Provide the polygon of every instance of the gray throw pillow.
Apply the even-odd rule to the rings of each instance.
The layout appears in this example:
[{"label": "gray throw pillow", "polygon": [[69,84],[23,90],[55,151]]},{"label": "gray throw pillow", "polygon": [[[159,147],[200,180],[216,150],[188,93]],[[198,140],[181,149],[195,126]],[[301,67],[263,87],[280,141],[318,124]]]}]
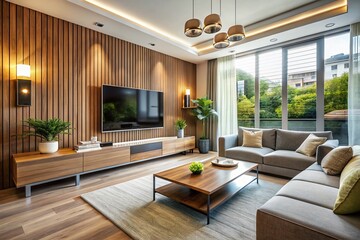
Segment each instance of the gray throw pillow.
[{"label": "gray throw pillow", "polygon": [[338,147],[330,151],[323,159],[321,163],[321,167],[322,167],[324,172],[329,175],[337,175],[341,173],[344,168],[353,156],[353,151],[352,147],[342,146],[343,147]]}]

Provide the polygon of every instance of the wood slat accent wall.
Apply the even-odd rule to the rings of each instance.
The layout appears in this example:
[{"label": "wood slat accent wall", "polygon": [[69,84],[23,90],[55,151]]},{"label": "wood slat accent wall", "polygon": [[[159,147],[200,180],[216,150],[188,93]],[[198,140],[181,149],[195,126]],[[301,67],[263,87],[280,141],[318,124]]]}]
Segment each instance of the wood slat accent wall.
[{"label": "wood slat accent wall", "polygon": [[[10,159],[13,153],[36,151],[39,140],[32,137],[23,139],[13,136],[23,132],[22,121],[30,117],[45,119],[56,117],[71,122],[74,129],[71,135],[60,136],[60,147],[70,147],[82,140],[86,140],[93,136],[97,136],[99,140],[117,142],[176,135],[173,122],[180,117],[187,119],[188,125],[186,135],[195,135],[195,120],[188,112],[181,110],[183,96],[185,88],[189,88],[196,93],[196,66],[192,64],[116,38],[94,31],[78,25],[0,0],[0,113],[0,175],[0,188],[5,188],[13,186],[11,173]],[[106,84],[164,91],[164,128],[151,130],[128,131],[102,134],[100,130],[100,97],[102,84]],[[32,107],[16,107],[16,64],[22,63],[31,65],[32,95]]]}]

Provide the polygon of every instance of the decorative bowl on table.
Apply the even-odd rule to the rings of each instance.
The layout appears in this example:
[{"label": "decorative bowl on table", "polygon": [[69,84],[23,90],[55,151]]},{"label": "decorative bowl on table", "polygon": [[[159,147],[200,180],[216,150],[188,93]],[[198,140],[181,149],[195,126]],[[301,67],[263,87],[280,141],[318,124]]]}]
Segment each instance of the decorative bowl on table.
[{"label": "decorative bowl on table", "polygon": [[218,158],[216,159],[215,159],[211,161],[213,165],[217,166],[226,167],[233,167],[238,165],[238,162],[234,160],[226,158]]},{"label": "decorative bowl on table", "polygon": [[193,162],[189,165],[189,169],[193,174],[198,175],[196,174],[201,174],[204,169],[204,167],[203,163],[199,162]]}]

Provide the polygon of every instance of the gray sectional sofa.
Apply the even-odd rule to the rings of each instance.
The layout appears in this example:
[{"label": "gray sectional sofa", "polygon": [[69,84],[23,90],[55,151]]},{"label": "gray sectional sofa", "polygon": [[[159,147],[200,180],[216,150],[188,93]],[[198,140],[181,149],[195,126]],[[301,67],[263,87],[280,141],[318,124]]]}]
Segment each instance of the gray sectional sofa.
[{"label": "gray sectional sofa", "polygon": [[289,182],[271,199],[258,209],[256,219],[256,240],[299,239],[360,239],[360,213],[347,215],[338,215],[333,213],[333,208],[339,189],[340,176],[334,176],[326,175],[318,163],[314,163],[296,176]]},{"label": "gray sectional sofa", "polygon": [[[293,131],[277,129],[261,129],[263,131],[262,143],[263,147],[261,148],[243,147],[243,129],[257,131],[260,129],[248,128],[239,128],[238,134],[223,136],[219,138],[219,156],[240,160],[258,163],[260,172],[264,172],[289,177],[293,177],[314,163],[318,159],[322,159],[329,151],[338,146],[338,140],[333,140],[332,131],[318,132],[309,132]],[[295,151],[309,135],[311,133],[320,137],[327,137],[328,140],[323,144],[317,148],[316,156],[312,157],[306,156]]]}]

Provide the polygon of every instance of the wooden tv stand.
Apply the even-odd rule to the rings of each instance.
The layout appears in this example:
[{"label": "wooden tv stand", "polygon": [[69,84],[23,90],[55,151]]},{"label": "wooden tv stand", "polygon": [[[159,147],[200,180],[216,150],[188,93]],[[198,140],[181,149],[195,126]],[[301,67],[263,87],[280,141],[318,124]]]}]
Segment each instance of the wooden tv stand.
[{"label": "wooden tv stand", "polygon": [[109,147],[104,147],[100,150],[78,153],[71,149],[61,149],[57,152],[52,154],[41,154],[38,152],[33,152],[14,154],[12,159],[13,161],[13,179],[17,188],[21,187],[25,187],[25,193],[26,197],[31,197],[31,187],[40,184],[70,177],[75,177],[75,184],[80,185],[80,175],[92,172],[116,167],[152,159],[183,152],[192,151],[195,147],[195,136],[190,136],[183,138],[169,137],[149,139],[129,142],[117,143]]}]

